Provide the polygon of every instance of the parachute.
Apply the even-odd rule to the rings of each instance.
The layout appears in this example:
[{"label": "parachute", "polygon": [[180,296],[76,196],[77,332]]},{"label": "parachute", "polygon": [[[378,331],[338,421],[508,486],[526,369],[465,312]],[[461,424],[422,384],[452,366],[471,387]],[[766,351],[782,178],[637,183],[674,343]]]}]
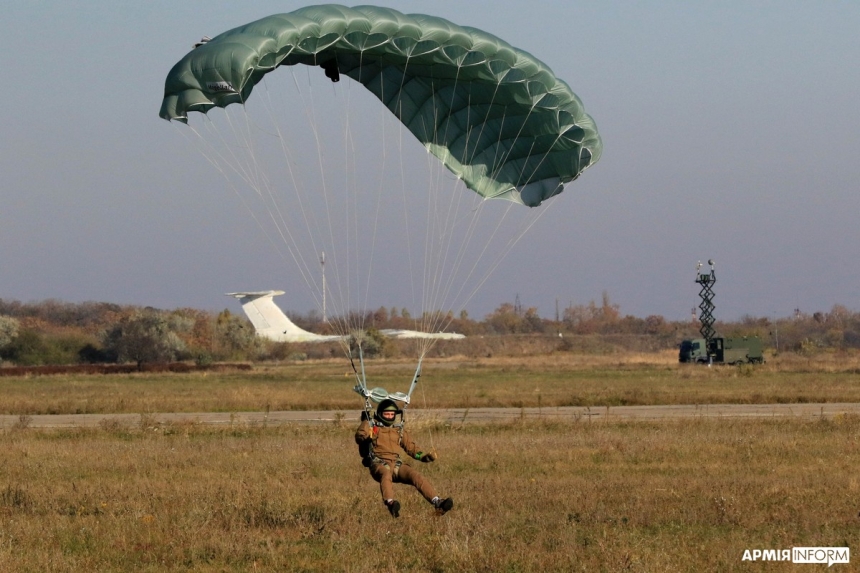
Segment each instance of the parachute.
[{"label": "parachute", "polygon": [[563,185],[577,178],[582,171],[598,160],[603,146],[593,121],[584,111],[578,96],[542,62],[490,34],[474,28],[458,26],[441,18],[422,15],[405,15],[391,9],[369,6],[351,8],[335,5],[322,5],[270,16],[221,34],[200,45],[175,65],[167,77],[160,117],[186,121],[188,113],[245,102],[263,77],[279,67],[300,64],[321,66],[334,81],[341,73],[364,85],[407,127],[412,134],[470,189],[487,198],[504,198],[534,207],[563,190]]},{"label": "parachute", "polygon": [[[282,241],[327,321],[326,300],[335,304],[333,327],[342,337],[346,355],[362,358],[356,391],[375,402],[390,396],[407,404],[420,375],[422,358],[437,339],[419,339],[419,360],[408,395],[367,388],[362,351],[370,293],[385,290],[375,275],[388,272],[388,281],[422,282],[413,296],[422,299],[414,328],[429,333],[440,332],[453,322],[454,312],[443,307],[454,300],[461,310],[544,209],[522,209],[545,204],[601,157],[602,143],[593,121],[567,83],[557,78],[546,64],[492,34],[435,17],[370,6],[346,7],[329,3],[270,16],[200,41],[168,73],[160,117],[190,125],[199,117],[203,128],[191,130],[203,140],[201,152],[237,190],[244,184],[253,191],[241,199],[262,228],[267,220],[276,230],[266,232],[272,244]],[[387,119],[370,134],[350,126],[352,121],[369,119],[369,107],[351,113],[354,100],[362,99],[340,77],[348,77],[381,102]],[[411,144],[401,136],[404,129],[436,160],[423,175],[402,160],[398,168],[389,158],[392,141],[402,150]],[[347,154],[336,160],[318,118],[336,115],[346,109],[339,145]],[[278,126],[273,119],[280,104],[288,114],[300,109],[309,126],[299,129],[292,119]],[[319,163],[319,181],[309,184],[293,169]],[[293,84],[289,89],[269,89],[282,69],[291,71]],[[366,164],[367,146],[381,141],[378,169]],[[318,279],[316,262],[335,267],[335,280]],[[258,102],[267,109],[259,119],[244,111]],[[334,92],[314,87],[314,76],[326,77]],[[449,180],[432,170],[439,164],[455,176]],[[264,212],[255,215],[251,206],[256,201],[266,204]],[[333,186],[334,169],[346,169]],[[415,219],[394,230],[400,219]],[[224,119],[209,117],[223,108]],[[337,100],[329,108],[322,102],[330,98]],[[388,269],[401,261],[406,268]],[[424,200],[415,196],[425,187]],[[306,148],[316,146],[316,157]],[[266,173],[266,162],[276,171]]]}]

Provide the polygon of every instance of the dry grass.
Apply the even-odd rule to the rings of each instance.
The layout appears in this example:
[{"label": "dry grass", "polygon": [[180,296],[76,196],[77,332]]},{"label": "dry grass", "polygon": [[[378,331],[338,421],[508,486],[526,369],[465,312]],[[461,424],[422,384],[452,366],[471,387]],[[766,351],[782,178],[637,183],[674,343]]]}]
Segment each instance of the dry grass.
[{"label": "dry grass", "polygon": [[[747,571],[755,567],[740,560],[746,548],[787,548],[798,545],[852,546],[857,538],[860,447],[860,419],[843,417],[831,421],[771,420],[698,420],[656,423],[531,424],[414,428],[417,439],[434,444],[443,455],[438,463],[420,467],[442,492],[456,498],[456,509],[440,519],[415,492],[397,485],[404,512],[398,521],[390,518],[379,502],[378,489],[360,465],[352,440],[352,425],[211,428],[189,425],[161,428],[105,426],[99,429],[53,432],[22,428],[0,434],[0,571],[489,571]],[[779,571],[807,570],[784,563]]]},{"label": "dry grass", "polygon": [[[0,382],[0,411],[20,416],[18,422],[0,433],[0,571],[194,571],[199,572],[296,571],[480,571],[746,571],[777,567],[782,571],[808,571],[811,566],[741,562],[744,549],[780,549],[795,546],[856,546],[860,487],[860,419],[849,416],[813,421],[797,419],[565,423],[526,422],[458,427],[416,422],[411,427],[418,441],[438,448],[441,460],[420,468],[457,505],[450,514],[437,518],[416,492],[398,485],[404,512],[395,522],[381,506],[377,487],[360,464],[352,438],[353,420],[325,426],[234,426],[219,428],[188,424],[160,426],[151,422],[151,412],[355,408],[359,403],[343,360],[260,367],[249,373],[233,373],[3,378]],[[681,367],[668,355],[587,356],[554,354],[538,358],[440,359],[428,363],[414,403],[417,407],[653,403],[860,401],[857,358],[835,355],[808,357],[782,356],[759,368]],[[134,427],[107,420],[95,429],[51,431],[29,428],[30,414],[53,412],[142,413]],[[404,390],[415,366],[407,360],[372,361],[368,369],[376,385]]]},{"label": "dry grass", "polygon": [[[785,354],[758,367],[709,367],[678,364],[674,354],[581,355],[555,353],[544,356],[467,359],[463,357],[427,360],[413,403],[420,408],[474,407],[528,407],[735,403],[860,402],[860,359],[839,354],[804,358]],[[67,375],[0,378],[0,414],[23,415],[93,413],[222,412],[281,410],[355,409],[360,403],[351,389],[355,382],[349,364],[342,359],[256,366],[251,372],[165,373],[142,373],[111,375]],[[381,386],[393,391],[406,391],[416,365],[410,359],[369,361],[367,368],[371,386]]]}]

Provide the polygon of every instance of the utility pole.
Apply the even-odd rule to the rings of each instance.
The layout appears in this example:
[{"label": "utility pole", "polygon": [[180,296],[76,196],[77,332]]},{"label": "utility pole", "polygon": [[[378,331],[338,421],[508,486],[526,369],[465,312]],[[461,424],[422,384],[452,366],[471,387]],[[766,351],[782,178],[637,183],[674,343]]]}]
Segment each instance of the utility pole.
[{"label": "utility pole", "polygon": [[327,323],[326,306],[326,291],[325,264],[325,254],[322,250],[320,258],[320,262],[322,270],[322,319],[323,323]]}]

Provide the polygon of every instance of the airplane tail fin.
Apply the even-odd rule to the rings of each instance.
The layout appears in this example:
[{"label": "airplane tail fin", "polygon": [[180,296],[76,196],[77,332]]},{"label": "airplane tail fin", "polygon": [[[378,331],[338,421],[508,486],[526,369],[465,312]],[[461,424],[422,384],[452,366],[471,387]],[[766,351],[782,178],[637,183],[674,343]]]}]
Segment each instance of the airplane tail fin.
[{"label": "airplane tail fin", "polygon": [[239,299],[244,311],[254,327],[258,336],[276,341],[288,342],[317,341],[330,338],[305,331],[293,323],[273,301],[273,296],[283,295],[285,291],[273,290],[267,291],[227,293],[227,295]]}]

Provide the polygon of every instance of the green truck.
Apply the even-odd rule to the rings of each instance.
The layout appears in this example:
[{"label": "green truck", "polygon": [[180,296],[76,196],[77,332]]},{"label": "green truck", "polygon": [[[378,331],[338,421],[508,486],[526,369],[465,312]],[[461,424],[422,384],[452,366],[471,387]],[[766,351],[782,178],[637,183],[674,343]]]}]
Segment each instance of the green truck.
[{"label": "green truck", "polygon": [[743,363],[759,364],[764,361],[763,356],[761,339],[755,335],[751,337],[740,337],[730,338],[716,337],[711,339],[709,345],[705,338],[685,340],[680,344],[679,362],[686,363],[745,364]]}]

